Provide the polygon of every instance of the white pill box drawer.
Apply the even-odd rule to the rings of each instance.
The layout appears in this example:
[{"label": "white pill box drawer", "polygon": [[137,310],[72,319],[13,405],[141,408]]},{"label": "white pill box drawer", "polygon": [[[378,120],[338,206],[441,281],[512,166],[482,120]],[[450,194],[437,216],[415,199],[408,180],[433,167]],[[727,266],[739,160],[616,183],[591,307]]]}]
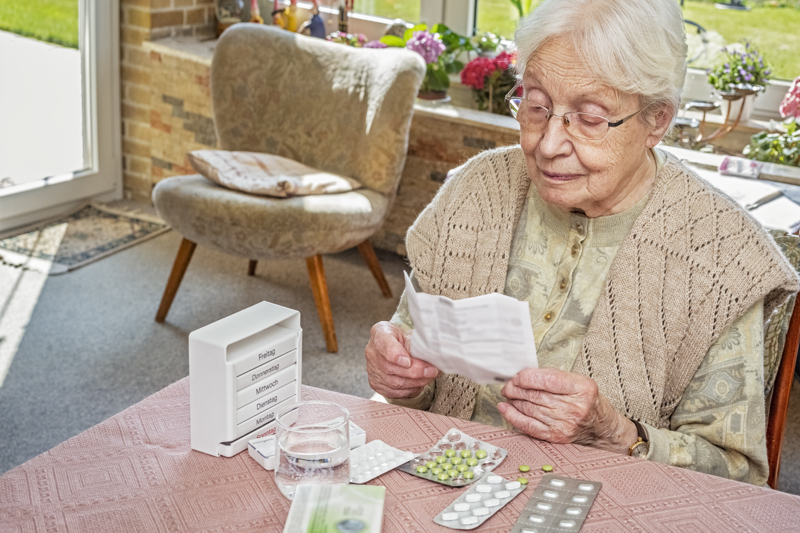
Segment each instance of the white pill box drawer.
[{"label": "white pill box drawer", "polygon": [[274,421],[278,412],[286,409],[300,398],[300,385],[302,381],[302,332],[299,312],[266,302],[263,302],[192,332],[189,337],[191,443],[193,449],[212,455],[231,456],[245,450],[249,441],[265,431],[265,425]]},{"label": "white pill box drawer", "polygon": [[[240,407],[237,412],[237,423],[240,423],[260,412],[276,404],[274,397],[274,393],[289,384],[295,381],[297,376],[297,365],[295,364],[276,374],[273,379],[261,381],[250,387],[237,393]],[[291,387],[294,392],[296,387]]]},{"label": "white pill box drawer", "polygon": [[[237,389],[239,392],[252,388],[252,385],[259,383],[272,377],[279,372],[296,363],[297,359],[297,351],[293,350],[282,355],[271,359],[267,362],[237,377]],[[247,403],[240,400],[240,405]]]}]

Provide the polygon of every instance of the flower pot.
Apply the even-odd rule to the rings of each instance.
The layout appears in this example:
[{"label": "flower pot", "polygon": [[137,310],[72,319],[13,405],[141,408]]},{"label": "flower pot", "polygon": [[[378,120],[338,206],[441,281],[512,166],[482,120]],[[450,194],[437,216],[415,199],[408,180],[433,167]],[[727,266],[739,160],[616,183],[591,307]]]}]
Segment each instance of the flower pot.
[{"label": "flower pot", "polygon": [[[754,103],[756,94],[749,94],[740,99],[731,101],[723,98],[720,103],[720,111],[723,118],[726,116],[728,117],[727,123],[731,124],[735,122],[743,105],[745,107],[741,111],[741,116],[739,119],[739,123],[746,124],[754,108]],[[730,108],[730,112],[728,112],[728,108]]]},{"label": "flower pot", "polygon": [[420,91],[417,96],[419,99],[437,103],[445,103],[450,101],[450,97],[448,96],[447,91]]}]

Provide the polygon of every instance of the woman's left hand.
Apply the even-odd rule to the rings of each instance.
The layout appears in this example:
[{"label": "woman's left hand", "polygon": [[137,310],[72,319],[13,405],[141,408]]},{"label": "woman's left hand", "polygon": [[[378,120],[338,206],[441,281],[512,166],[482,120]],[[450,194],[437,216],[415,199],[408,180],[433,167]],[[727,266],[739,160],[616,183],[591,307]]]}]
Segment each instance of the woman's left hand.
[{"label": "woman's left hand", "polygon": [[626,453],[637,437],[636,427],[632,422],[617,412],[605,396],[601,394],[595,381],[588,377],[551,368],[539,369],[529,368],[520,372],[505,385],[500,393],[510,401],[498,404],[498,409],[506,420],[518,429],[535,438],[555,443],[576,443]]}]

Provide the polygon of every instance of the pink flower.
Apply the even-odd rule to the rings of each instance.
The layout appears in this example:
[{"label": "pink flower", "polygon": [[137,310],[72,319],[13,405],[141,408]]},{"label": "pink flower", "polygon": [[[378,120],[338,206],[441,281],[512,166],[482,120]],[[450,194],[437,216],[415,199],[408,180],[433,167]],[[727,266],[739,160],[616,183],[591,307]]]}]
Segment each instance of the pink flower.
[{"label": "pink flower", "polygon": [[800,76],[797,76],[792,83],[787,93],[779,107],[779,111],[782,117],[786,118],[791,117],[800,117]]},{"label": "pink flower", "polygon": [[416,31],[413,35],[406,43],[406,48],[420,54],[428,65],[438,61],[440,55],[445,51],[446,47],[442,41],[434,35],[426,31]]}]

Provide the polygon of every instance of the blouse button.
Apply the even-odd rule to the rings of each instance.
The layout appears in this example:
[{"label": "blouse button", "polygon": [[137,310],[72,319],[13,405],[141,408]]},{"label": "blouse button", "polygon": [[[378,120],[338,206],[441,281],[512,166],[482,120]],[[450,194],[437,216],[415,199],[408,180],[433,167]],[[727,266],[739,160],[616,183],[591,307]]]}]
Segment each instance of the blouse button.
[{"label": "blouse button", "polygon": [[581,222],[576,224],[576,229],[578,233],[581,233],[583,229]]},{"label": "blouse button", "polygon": [[580,250],[580,248],[578,244],[574,244],[572,247],[571,251],[571,255],[575,258],[578,254]]},{"label": "blouse button", "polygon": [[559,284],[559,289],[562,290],[562,291],[566,289],[567,285],[566,280],[563,278],[562,278]]},{"label": "blouse button", "polygon": [[551,312],[547,312],[543,317],[544,321],[549,322],[552,318],[552,314]]}]

